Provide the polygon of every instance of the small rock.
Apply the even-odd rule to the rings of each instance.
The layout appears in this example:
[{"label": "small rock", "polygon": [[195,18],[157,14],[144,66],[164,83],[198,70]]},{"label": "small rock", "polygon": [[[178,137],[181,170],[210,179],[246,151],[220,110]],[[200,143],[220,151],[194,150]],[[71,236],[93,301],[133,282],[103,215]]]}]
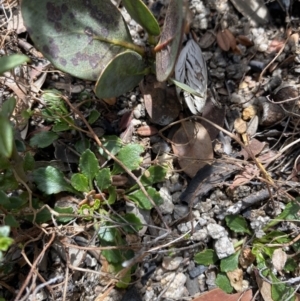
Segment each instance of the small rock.
[{"label": "small rock", "polygon": [[187,278],[186,283],[186,287],[188,291],[190,296],[193,296],[197,294],[198,292],[199,294],[199,283],[197,278],[190,279],[192,278],[188,277]]},{"label": "small rock", "polygon": [[235,253],[234,247],[232,242],[231,242],[227,236],[223,237],[222,237],[215,242],[214,247],[215,250],[219,259],[221,259],[229,256]]},{"label": "small rock", "polygon": [[208,290],[210,290],[216,287],[215,281],[216,279],[216,274],[215,270],[211,269],[206,272],[206,285],[208,286]]},{"label": "small rock", "polygon": [[206,241],[208,237],[208,233],[206,228],[202,228],[204,229],[201,229],[193,233],[193,235],[191,237],[192,240],[197,241]]},{"label": "small rock", "polygon": [[175,270],[177,269],[183,260],[183,258],[181,257],[173,257],[175,258],[168,257],[164,257],[162,264],[163,268],[170,271]]},{"label": "small rock", "polygon": [[160,195],[164,201],[162,205],[159,206],[159,207],[163,214],[172,214],[174,209],[174,205],[172,201],[172,197],[169,191],[166,187],[161,187],[159,191]]},{"label": "small rock", "polygon": [[91,255],[87,254],[86,257],[85,262],[88,267],[95,267],[97,264],[97,260],[93,257]]},{"label": "small rock", "polygon": [[152,301],[154,300],[156,296],[155,293],[153,289],[149,287],[145,292],[144,296],[144,300],[147,301]]},{"label": "small rock", "polygon": [[228,234],[224,227],[221,226],[217,224],[210,224],[208,225],[207,226],[208,234],[214,239],[218,239],[224,236],[228,236]]},{"label": "small rock", "polygon": [[134,108],[133,113],[133,114],[136,119],[140,119],[142,116],[141,109],[142,111],[142,106],[143,105],[139,104]]},{"label": "small rock", "polygon": [[191,279],[192,277],[192,279],[197,277],[204,273],[208,268],[207,266],[201,265],[197,265],[199,266],[195,266],[193,269],[189,270],[189,275]]},{"label": "small rock", "polygon": [[[183,297],[188,295],[188,291],[186,289],[185,285],[187,277],[182,273],[178,273],[174,278],[174,273],[172,273],[168,275],[162,280],[165,280],[164,283],[168,282],[164,286],[164,287],[168,287],[166,291],[163,296],[163,297],[172,299],[177,300],[182,300],[182,296]],[[172,282],[171,283],[171,284],[168,283]]]},{"label": "small rock", "polygon": [[180,205],[175,205],[174,208],[174,219],[176,220],[181,218],[187,215],[189,211],[189,210],[188,206]]}]

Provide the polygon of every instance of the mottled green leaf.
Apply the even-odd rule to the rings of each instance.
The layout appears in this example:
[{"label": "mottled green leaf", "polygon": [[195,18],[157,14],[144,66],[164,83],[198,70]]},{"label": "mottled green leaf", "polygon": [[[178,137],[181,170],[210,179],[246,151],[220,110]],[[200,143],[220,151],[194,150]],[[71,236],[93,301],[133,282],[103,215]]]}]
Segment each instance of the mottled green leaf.
[{"label": "mottled green leaf", "polygon": [[109,61],[119,53],[124,51],[124,47],[118,46],[114,44],[120,41],[131,42],[131,38],[128,29],[122,16],[118,9],[112,4],[110,0],[91,0],[87,1],[77,0],[41,0],[37,1],[27,0],[23,0],[21,6],[22,13],[25,25],[35,45],[57,68],[74,76],[89,80],[96,80]]},{"label": "mottled green leaf", "polygon": [[100,112],[96,110],[92,110],[89,115],[88,122],[89,124],[93,124],[96,120],[97,121],[100,116]]},{"label": "mottled green leaf", "polygon": [[145,74],[146,65],[141,55],[136,52],[132,51],[126,51],[115,56],[107,65],[100,75],[95,87],[95,92],[98,98],[107,98],[116,97],[128,92],[138,85],[143,78]]},{"label": "mottled green leaf", "polygon": [[[112,136],[106,136],[102,137],[101,141],[104,148],[105,147],[112,155],[116,155],[119,152],[123,145],[122,141],[119,137],[111,135]],[[107,154],[104,152],[102,148],[99,148],[99,152],[101,155],[107,159],[109,159]]]},{"label": "mottled green leaf", "polygon": [[[55,206],[54,209],[57,212],[63,214],[74,214],[74,210],[73,207],[69,206],[70,207],[63,207]],[[61,223],[67,223],[71,221],[71,220],[75,218],[72,216],[60,216],[56,217],[56,220]]]},{"label": "mottled green leaf", "polygon": [[167,170],[165,167],[157,165],[152,165],[154,166],[149,167],[143,174],[141,178],[141,183],[146,186],[152,185],[156,183],[161,182],[165,179],[167,171]]},{"label": "mottled green leaf", "polygon": [[12,227],[19,227],[19,223],[16,219],[12,214],[7,214],[4,219],[4,224],[9,226]]},{"label": "mottled green leaf", "polygon": [[[4,102],[3,103],[1,109],[1,114],[3,117],[10,118],[15,108],[16,104],[16,99],[14,97],[10,97],[9,99]],[[1,67],[1,62],[0,65]]]},{"label": "mottled green leaf", "polygon": [[99,164],[97,159],[95,155],[91,150],[87,149],[82,154],[80,158],[79,166],[81,173],[85,175],[88,179],[90,187],[92,187],[92,181],[95,177],[99,170]]}]

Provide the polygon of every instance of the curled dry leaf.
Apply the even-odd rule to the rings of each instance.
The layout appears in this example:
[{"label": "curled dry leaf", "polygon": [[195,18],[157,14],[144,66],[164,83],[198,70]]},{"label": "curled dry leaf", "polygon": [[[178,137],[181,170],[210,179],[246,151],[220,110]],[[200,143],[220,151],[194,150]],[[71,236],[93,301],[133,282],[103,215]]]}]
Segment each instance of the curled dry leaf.
[{"label": "curled dry leaf", "polygon": [[[207,90],[207,72],[206,63],[204,59],[200,48],[196,42],[192,39],[189,39],[179,55],[175,68],[175,79],[181,83],[185,84],[197,92],[199,95],[194,95],[186,91],[183,92],[185,102],[190,110],[194,114],[201,113],[203,110],[206,102]],[[182,89],[177,88],[178,95]]]},{"label": "curled dry leaf", "polygon": [[240,264],[242,268],[246,269],[247,268],[254,262],[256,258],[249,247],[247,247],[243,249],[239,257],[239,264]]},{"label": "curled dry leaf", "polygon": [[144,136],[145,137],[154,135],[158,133],[158,131],[156,127],[152,126],[144,125],[146,126],[142,126],[137,129],[137,134],[141,136]]},{"label": "curled dry leaf", "polygon": [[236,40],[230,30],[226,29],[218,32],[216,36],[218,45],[223,51],[229,51],[229,49],[235,50],[237,48],[236,44]]},{"label": "curled dry leaf", "polygon": [[244,156],[244,160],[248,160],[249,158],[249,152],[250,152],[255,156],[261,153],[261,151],[265,148],[266,144],[266,142],[261,142],[258,140],[254,138],[250,140],[249,144],[242,149],[239,153],[239,155]]},{"label": "curled dry leaf", "polygon": [[230,271],[226,273],[230,281],[231,286],[238,292],[242,292],[243,290],[243,271],[241,269],[237,269],[233,271]]},{"label": "curled dry leaf", "polygon": [[172,145],[173,151],[176,156],[178,156],[178,161],[180,166],[187,175],[191,177],[194,177],[198,170],[204,166],[208,163],[213,159],[213,152],[211,140],[209,135],[205,128],[200,124],[195,122],[182,122],[181,126],[175,133],[172,140],[173,144]]},{"label": "curled dry leaf", "polygon": [[234,127],[235,131],[239,134],[244,134],[247,130],[247,123],[241,118],[237,118],[234,122]]},{"label": "curled dry leaf", "polygon": [[281,272],[283,269],[285,265],[287,258],[287,254],[280,248],[275,250],[274,251],[272,257],[272,263],[275,269],[279,272]]}]

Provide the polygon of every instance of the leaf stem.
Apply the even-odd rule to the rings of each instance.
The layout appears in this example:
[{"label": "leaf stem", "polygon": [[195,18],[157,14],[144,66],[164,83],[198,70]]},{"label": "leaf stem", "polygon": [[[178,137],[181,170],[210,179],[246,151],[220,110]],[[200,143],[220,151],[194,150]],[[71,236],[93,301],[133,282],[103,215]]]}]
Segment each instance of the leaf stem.
[{"label": "leaf stem", "polygon": [[107,43],[117,45],[115,46],[120,46],[134,51],[138,53],[143,56],[145,56],[145,49],[142,47],[134,44],[130,42],[120,40],[116,39],[109,39],[99,36],[93,36],[94,41],[95,40],[99,40],[99,41]]}]

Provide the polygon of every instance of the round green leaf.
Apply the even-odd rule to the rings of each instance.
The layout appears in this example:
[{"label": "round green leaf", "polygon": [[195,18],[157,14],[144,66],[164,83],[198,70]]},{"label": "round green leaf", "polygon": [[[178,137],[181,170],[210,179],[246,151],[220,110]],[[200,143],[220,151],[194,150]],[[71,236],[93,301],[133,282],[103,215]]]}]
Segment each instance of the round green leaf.
[{"label": "round green leaf", "polygon": [[56,133],[48,131],[42,131],[33,136],[30,140],[30,145],[34,147],[35,146],[39,147],[40,148],[44,148],[50,146],[54,141],[58,139],[59,136]]},{"label": "round green leaf", "polygon": [[89,187],[88,179],[85,175],[77,173],[75,174],[73,174],[71,178],[71,185],[77,190],[83,192],[88,192],[90,190]]},{"label": "round green leaf", "polygon": [[134,0],[136,1],[128,0],[122,0],[122,3],[132,18],[144,28],[148,33],[148,34],[156,36],[160,34],[160,29],[159,25],[157,21],[146,5],[140,0]]},{"label": "round green leaf", "polygon": [[13,148],[13,130],[11,125],[8,119],[2,116],[0,116],[0,130],[1,128],[0,135],[0,155],[1,155],[6,158],[10,158]]},{"label": "round green leaf", "polygon": [[89,80],[96,80],[101,72],[110,60],[117,54],[124,50],[124,48],[115,44],[121,41],[131,42],[131,38],[127,27],[118,9],[112,4],[110,0],[89,0],[85,1],[79,0],[41,0],[37,1],[27,0],[23,0],[21,7],[23,17],[26,28],[36,46],[44,55],[48,59],[58,68],[77,77]]},{"label": "round green leaf", "polygon": [[141,55],[133,51],[127,51],[119,54],[108,63],[106,67],[100,75],[98,80],[96,84],[95,91],[97,97],[102,98],[108,98],[120,96],[124,93],[129,91],[139,84],[139,82],[143,79],[146,66]]},{"label": "round green leaf", "polygon": [[162,49],[158,50],[156,54],[156,72],[157,80],[161,82],[166,81],[173,71],[178,55],[179,49],[180,49],[183,32],[184,17],[183,14],[183,0],[171,0],[169,4],[165,19],[164,26],[162,31],[160,40],[158,45],[161,45]]},{"label": "round green leaf", "polygon": [[26,62],[30,61],[30,60],[27,56],[19,54],[15,54],[8,56],[4,56],[0,58],[0,74],[1,74],[13,68]]},{"label": "round green leaf", "polygon": [[112,183],[110,169],[108,168],[102,168],[97,174],[95,178],[98,186],[100,190],[102,190],[106,189],[110,187]]}]

